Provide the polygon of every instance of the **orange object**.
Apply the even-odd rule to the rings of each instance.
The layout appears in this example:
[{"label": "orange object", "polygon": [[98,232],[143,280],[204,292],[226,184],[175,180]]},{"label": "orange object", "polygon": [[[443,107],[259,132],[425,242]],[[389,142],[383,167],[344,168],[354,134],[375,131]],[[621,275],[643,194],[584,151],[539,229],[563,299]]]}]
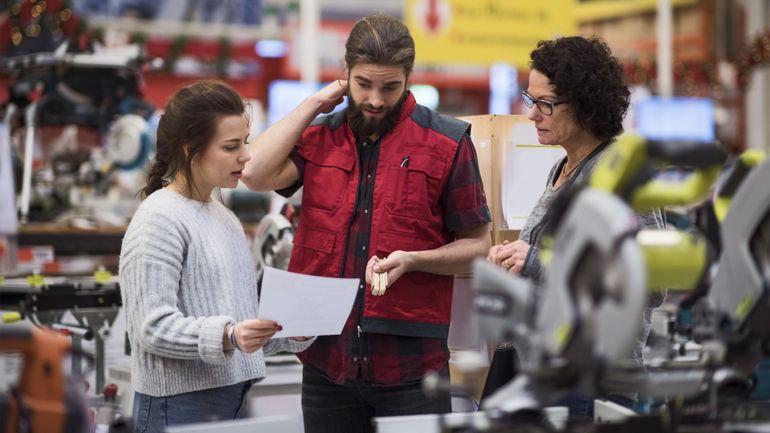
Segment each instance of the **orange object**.
[{"label": "orange object", "polygon": [[23,365],[19,382],[10,393],[0,394],[0,411],[7,411],[0,414],[0,419],[6,419],[5,425],[0,425],[3,433],[19,433],[23,431],[55,433],[84,432],[88,429],[87,406],[84,395],[70,379],[62,373],[62,360],[70,351],[70,339],[51,331],[25,326],[0,326],[0,352],[20,352],[23,357]]}]

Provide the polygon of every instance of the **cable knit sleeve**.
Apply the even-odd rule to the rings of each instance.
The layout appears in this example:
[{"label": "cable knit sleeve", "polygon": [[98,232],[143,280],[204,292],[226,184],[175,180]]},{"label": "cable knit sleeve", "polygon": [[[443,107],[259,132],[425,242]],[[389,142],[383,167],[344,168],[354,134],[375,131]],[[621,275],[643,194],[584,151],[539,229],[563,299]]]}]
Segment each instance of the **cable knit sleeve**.
[{"label": "cable knit sleeve", "polygon": [[267,356],[284,351],[294,353],[300,352],[306,349],[315,341],[315,337],[309,340],[300,342],[286,338],[270,339],[264,347],[263,346],[264,354]]},{"label": "cable knit sleeve", "polygon": [[122,248],[119,272],[124,305],[127,313],[127,326],[130,338],[146,352],[169,358],[182,359],[200,359],[206,363],[219,364],[227,362],[232,357],[232,352],[224,352],[222,343],[225,326],[232,318],[226,315],[199,317],[185,316],[178,308],[181,273],[185,262],[186,246],[184,230],[162,216],[145,214],[139,216],[127,233]]}]

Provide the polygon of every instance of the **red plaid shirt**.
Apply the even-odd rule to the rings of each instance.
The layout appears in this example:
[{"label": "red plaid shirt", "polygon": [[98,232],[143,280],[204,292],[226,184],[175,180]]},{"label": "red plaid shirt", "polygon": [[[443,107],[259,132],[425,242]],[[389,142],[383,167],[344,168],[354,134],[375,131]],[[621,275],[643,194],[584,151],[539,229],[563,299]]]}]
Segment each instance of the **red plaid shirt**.
[{"label": "red plaid shirt", "polygon": [[[356,144],[360,166],[360,174],[355,207],[347,236],[347,244],[343,277],[360,278],[359,292],[350,315],[340,336],[320,336],[305,352],[309,361],[306,365],[319,371],[335,383],[348,384],[362,380],[369,383],[381,385],[393,385],[419,381],[429,372],[442,370],[448,363],[449,353],[446,339],[410,337],[361,332],[358,326],[362,311],[365,286],[365,271],[369,256],[369,249],[373,193],[380,143],[367,140],[357,140]],[[467,134],[461,139],[442,198],[444,222],[449,232],[454,232],[474,228],[488,223],[491,219],[485,198],[475,150],[470,138]],[[300,172],[300,179],[294,186],[278,192],[288,197],[301,185],[305,161],[294,150],[290,156]]]}]

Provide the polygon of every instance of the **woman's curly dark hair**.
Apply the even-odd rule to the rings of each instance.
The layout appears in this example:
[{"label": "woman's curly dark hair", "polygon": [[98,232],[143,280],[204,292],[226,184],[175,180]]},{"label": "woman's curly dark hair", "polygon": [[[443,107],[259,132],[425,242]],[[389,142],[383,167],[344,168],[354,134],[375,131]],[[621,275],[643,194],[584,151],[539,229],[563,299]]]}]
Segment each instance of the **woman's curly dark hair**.
[{"label": "woman's curly dark hair", "polygon": [[541,41],[531,53],[531,67],[545,75],[554,87],[558,99],[569,103],[578,125],[590,131],[597,137],[603,140],[617,136],[623,131],[622,121],[628,109],[630,93],[624,82],[622,69],[616,57],[612,55],[606,43],[597,37],[588,38],[580,36],[574,36]]}]

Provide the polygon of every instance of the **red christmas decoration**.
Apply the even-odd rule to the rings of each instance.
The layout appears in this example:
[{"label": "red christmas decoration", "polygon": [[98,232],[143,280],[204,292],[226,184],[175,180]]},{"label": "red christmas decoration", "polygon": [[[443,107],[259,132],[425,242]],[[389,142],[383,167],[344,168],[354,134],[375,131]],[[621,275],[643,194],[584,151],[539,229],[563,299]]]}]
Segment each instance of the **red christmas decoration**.
[{"label": "red christmas decoration", "polygon": [[765,31],[743,47],[738,57],[738,62],[737,66],[738,72],[738,84],[743,91],[748,88],[752,71],[758,66],[766,65],[770,63],[770,31]]},{"label": "red christmas decoration", "polygon": [[52,36],[54,40],[61,40],[75,35],[81,23],[74,14],[67,0],[10,0],[8,4],[8,18],[0,23],[0,54],[22,47],[25,42],[46,36]]}]

